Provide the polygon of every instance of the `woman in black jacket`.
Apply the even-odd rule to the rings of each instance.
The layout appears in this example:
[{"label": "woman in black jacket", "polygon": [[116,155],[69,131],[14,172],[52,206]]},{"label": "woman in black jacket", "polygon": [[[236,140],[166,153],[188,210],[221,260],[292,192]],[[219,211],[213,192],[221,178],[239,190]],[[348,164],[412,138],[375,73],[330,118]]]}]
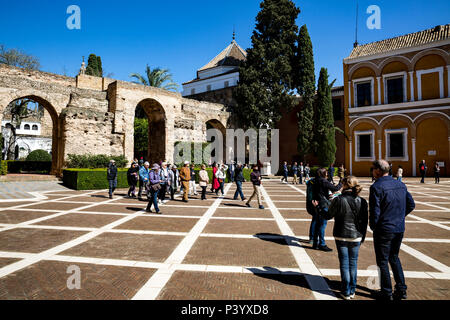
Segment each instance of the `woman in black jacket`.
[{"label": "woman in black jacket", "polygon": [[131,198],[136,198],[135,192],[137,183],[138,183],[139,178],[139,167],[137,162],[133,162],[127,173],[127,180],[130,187],[128,191],[128,197]]},{"label": "woman in black jacket", "polygon": [[357,263],[360,245],[364,242],[366,234],[368,222],[368,208],[367,201],[358,196],[362,189],[359,185],[356,177],[349,176],[343,179],[343,190],[341,195],[333,199],[328,212],[324,214],[324,218],[328,220],[335,218],[333,234],[335,239],[339,257],[342,286],[342,294],[346,300],[353,299],[355,295],[357,276]]}]

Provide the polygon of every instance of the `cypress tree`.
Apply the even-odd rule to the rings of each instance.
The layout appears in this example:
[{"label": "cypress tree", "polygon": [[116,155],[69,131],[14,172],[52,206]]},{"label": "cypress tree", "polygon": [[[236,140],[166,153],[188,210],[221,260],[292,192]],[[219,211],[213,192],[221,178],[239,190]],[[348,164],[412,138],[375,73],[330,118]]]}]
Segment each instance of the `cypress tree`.
[{"label": "cypress tree", "polygon": [[88,60],[88,64],[86,68],[86,75],[94,76],[98,76],[98,60],[96,55],[94,54],[90,54]]},{"label": "cypress tree", "polygon": [[317,115],[315,129],[315,138],[317,145],[317,151],[319,163],[322,166],[328,166],[335,162],[336,149],[335,132],[333,111],[331,91],[331,88],[334,82],[330,84],[328,82],[328,73],[326,68],[321,68],[318,84],[317,101],[316,109]]},{"label": "cypress tree", "polygon": [[252,48],[247,50],[247,60],[239,68],[240,78],[238,86],[235,92],[235,98],[237,102],[234,112],[239,126],[245,129],[250,128],[259,128],[263,126],[275,127],[281,118],[282,114],[291,109],[293,102],[292,90],[294,86],[292,76],[292,64],[295,54],[298,28],[295,21],[300,11],[291,0],[264,0],[260,5],[261,9],[256,18],[256,26],[252,36]]},{"label": "cypress tree", "polygon": [[103,73],[102,64],[101,57],[99,56],[97,56],[97,76],[102,77],[103,77]]},{"label": "cypress tree", "polygon": [[300,29],[298,37],[298,47],[295,64],[295,72],[297,76],[295,76],[298,94],[301,95],[303,102],[303,108],[297,113],[299,133],[297,139],[299,156],[301,161],[305,161],[305,156],[313,152],[314,150],[313,138],[314,134],[313,128],[314,124],[314,106],[315,84],[315,72],[313,51],[312,44],[306,25],[303,25]]}]

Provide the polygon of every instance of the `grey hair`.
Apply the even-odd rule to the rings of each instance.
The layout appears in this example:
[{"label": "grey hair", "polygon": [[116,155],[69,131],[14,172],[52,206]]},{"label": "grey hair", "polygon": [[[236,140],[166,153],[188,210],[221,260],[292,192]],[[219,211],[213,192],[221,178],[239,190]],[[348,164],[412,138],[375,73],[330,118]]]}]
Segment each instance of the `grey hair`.
[{"label": "grey hair", "polygon": [[144,165],[150,166],[150,163],[149,162],[145,162]]},{"label": "grey hair", "polygon": [[374,169],[378,169],[382,171],[384,175],[385,174],[388,173],[390,169],[390,165],[389,164],[386,160],[382,159],[381,159],[373,162],[373,165]]}]

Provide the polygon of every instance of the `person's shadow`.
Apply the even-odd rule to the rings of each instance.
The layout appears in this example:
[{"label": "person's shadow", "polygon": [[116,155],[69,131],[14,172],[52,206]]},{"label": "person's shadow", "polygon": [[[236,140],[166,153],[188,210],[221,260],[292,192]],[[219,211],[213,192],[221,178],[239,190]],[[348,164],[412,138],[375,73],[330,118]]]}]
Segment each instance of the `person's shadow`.
[{"label": "person's shadow", "polygon": [[257,238],[264,241],[268,241],[276,243],[281,245],[294,246],[302,247],[307,248],[302,245],[302,243],[307,244],[309,244],[309,241],[305,240],[295,237],[289,236],[270,233],[258,233],[253,236]]}]

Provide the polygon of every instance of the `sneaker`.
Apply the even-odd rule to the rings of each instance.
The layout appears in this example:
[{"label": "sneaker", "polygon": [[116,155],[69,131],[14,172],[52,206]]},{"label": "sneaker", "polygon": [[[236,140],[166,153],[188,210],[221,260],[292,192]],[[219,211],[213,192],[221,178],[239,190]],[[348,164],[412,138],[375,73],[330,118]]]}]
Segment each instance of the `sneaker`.
[{"label": "sneaker", "polygon": [[349,295],[347,296],[343,294],[340,295],[342,296],[344,300],[351,300],[351,296]]},{"label": "sneaker", "polygon": [[260,205],[262,206],[259,206],[259,209],[263,210],[264,208],[265,210],[264,206]]},{"label": "sneaker", "polygon": [[393,300],[393,296],[391,295],[387,295],[380,290],[372,292],[372,297],[377,300],[387,301],[391,301]]},{"label": "sneaker", "polygon": [[393,299],[396,300],[405,300],[407,299],[407,295],[406,291],[395,290],[393,294]]},{"label": "sneaker", "polygon": [[354,293],[350,295],[350,299],[354,299],[355,297],[355,293]]},{"label": "sneaker", "polygon": [[162,212],[161,211],[157,211],[156,214],[162,215]]},{"label": "sneaker", "polygon": [[109,199],[113,199],[112,194],[111,196],[110,194]]},{"label": "sneaker", "polygon": [[152,210],[150,209],[151,210],[147,209],[146,210],[147,213],[152,213]]},{"label": "sneaker", "polygon": [[317,248],[321,251],[328,252],[334,251],[333,250],[325,245],[326,246],[320,246]]}]

